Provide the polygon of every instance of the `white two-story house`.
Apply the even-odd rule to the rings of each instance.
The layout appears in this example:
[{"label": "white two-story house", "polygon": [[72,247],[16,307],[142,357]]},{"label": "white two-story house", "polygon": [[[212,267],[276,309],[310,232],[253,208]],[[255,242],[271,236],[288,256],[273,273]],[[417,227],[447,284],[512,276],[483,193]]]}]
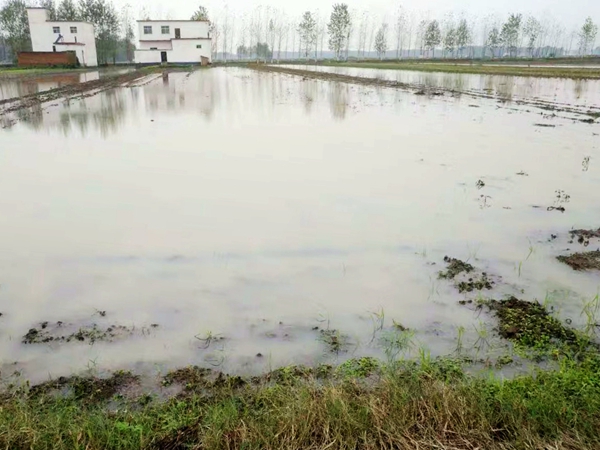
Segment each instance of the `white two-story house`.
[{"label": "white two-story house", "polygon": [[98,66],[97,57],[95,36],[93,23],[84,22],[49,21],[49,11],[44,8],[27,8],[28,19],[33,52],[53,52],[74,51],[79,61],[82,66]]},{"label": "white two-story house", "polygon": [[174,63],[207,64],[211,62],[211,41],[208,21],[191,21],[169,20],[158,21],[148,20],[146,21],[138,21],[139,27],[139,43],[135,55],[135,61],[139,64]]}]

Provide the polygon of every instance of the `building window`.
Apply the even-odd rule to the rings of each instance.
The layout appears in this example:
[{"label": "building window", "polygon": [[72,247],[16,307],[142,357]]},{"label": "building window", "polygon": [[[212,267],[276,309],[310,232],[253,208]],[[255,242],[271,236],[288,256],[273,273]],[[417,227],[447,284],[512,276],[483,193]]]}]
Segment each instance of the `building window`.
[{"label": "building window", "polygon": [[201,49],[202,47],[202,45],[198,44],[200,45],[196,45],[197,50],[198,49]]},{"label": "building window", "polygon": [[73,26],[70,27],[70,31],[72,34],[76,34],[78,31],[77,32],[77,27]]},{"label": "building window", "polygon": [[151,47],[150,50],[158,50],[158,48],[156,47]]},{"label": "building window", "polygon": [[144,26],[144,33],[145,35],[150,34],[152,34],[152,26]]},{"label": "building window", "polygon": [[53,27],[53,33],[58,34],[60,33],[60,27]]},{"label": "building window", "polygon": [[161,33],[164,34],[170,34],[170,27],[168,26],[161,26]]}]

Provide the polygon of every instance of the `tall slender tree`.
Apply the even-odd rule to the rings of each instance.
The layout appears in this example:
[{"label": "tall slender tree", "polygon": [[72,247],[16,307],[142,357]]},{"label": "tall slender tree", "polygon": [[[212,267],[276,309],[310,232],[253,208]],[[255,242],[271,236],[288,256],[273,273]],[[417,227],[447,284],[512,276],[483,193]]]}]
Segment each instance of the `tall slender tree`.
[{"label": "tall slender tree", "polygon": [[26,10],[27,4],[22,0],[8,0],[0,10],[0,33],[5,41],[11,49],[12,55],[15,60],[18,52],[31,50],[31,42],[27,14]]},{"label": "tall slender tree", "polygon": [[377,53],[380,60],[383,59],[387,51],[388,46],[387,39],[387,24],[383,23],[380,27],[377,32],[375,38],[375,49]]},{"label": "tall slender tree", "polygon": [[312,13],[307,10],[303,15],[302,20],[298,27],[298,31],[300,35],[301,43],[303,46],[304,57],[308,60],[311,52],[314,48],[315,43],[317,38],[317,25]]},{"label": "tall slender tree", "polygon": [[346,47],[349,36],[351,24],[351,20],[347,4],[338,3],[333,5],[333,8],[328,25],[329,39],[329,47],[334,53],[337,60],[340,60]]},{"label": "tall slender tree", "polygon": [[441,42],[441,33],[439,23],[437,20],[431,20],[427,26],[424,37],[424,43],[425,47],[431,51],[434,58],[435,58],[435,49]]}]

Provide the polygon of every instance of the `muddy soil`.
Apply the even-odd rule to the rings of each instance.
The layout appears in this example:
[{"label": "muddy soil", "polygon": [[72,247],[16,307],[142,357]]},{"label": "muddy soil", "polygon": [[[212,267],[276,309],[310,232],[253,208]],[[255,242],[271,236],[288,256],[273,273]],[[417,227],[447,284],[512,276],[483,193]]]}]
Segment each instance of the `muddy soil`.
[{"label": "muddy soil", "polygon": [[600,249],[595,251],[577,253],[567,256],[558,256],[557,259],[562,262],[568,265],[577,271],[596,270],[600,270]]}]

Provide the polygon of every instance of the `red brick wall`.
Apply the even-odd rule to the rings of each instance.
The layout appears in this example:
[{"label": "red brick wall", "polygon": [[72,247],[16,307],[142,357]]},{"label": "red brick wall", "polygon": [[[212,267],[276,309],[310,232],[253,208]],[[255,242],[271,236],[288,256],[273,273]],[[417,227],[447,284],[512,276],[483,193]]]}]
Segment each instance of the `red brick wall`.
[{"label": "red brick wall", "polygon": [[20,52],[18,55],[18,66],[23,67],[55,66],[75,66],[77,61],[75,52]]}]

